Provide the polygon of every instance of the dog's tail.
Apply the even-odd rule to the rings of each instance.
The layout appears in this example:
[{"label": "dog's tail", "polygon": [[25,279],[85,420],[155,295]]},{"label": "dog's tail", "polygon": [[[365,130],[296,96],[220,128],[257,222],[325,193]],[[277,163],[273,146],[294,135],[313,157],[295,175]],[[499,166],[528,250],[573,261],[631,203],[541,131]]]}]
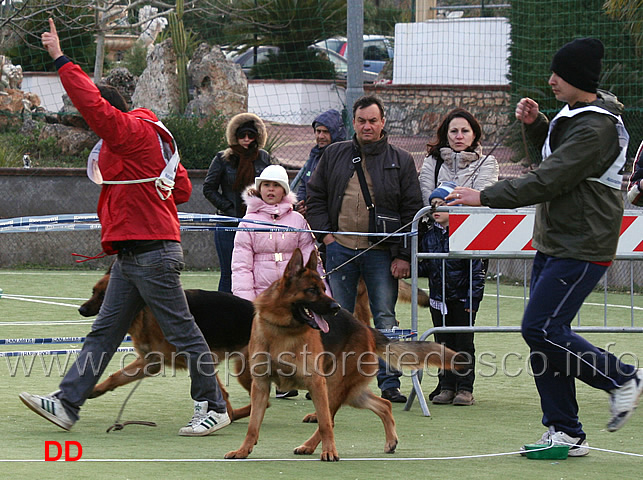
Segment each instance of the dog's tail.
[{"label": "dog's tail", "polygon": [[[398,280],[398,301],[406,303],[411,303],[412,286],[407,282],[403,280]],[[429,296],[424,289],[418,288],[417,291],[417,302],[419,306],[424,307],[429,307]]]},{"label": "dog's tail", "polygon": [[471,362],[467,355],[456,352],[436,342],[428,341],[400,341],[389,339],[378,331],[376,331],[376,351],[379,357],[398,370],[419,369],[424,369],[430,366],[434,366],[447,370],[462,370],[470,366]]}]

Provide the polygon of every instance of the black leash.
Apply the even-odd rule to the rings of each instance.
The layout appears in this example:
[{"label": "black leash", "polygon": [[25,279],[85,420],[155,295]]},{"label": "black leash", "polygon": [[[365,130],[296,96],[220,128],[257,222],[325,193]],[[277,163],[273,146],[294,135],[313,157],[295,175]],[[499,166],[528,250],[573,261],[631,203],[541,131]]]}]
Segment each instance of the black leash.
[{"label": "black leash", "polygon": [[[463,187],[467,185],[465,184],[470,181],[473,187],[473,179],[476,173],[485,162],[497,148],[508,136],[514,127],[519,121],[517,118],[514,122],[507,127],[505,129],[502,136],[498,139],[491,149],[485,156],[482,160],[476,167],[471,174]],[[524,123],[523,125],[523,142],[525,142],[525,149],[526,147],[526,141],[524,137]]]}]

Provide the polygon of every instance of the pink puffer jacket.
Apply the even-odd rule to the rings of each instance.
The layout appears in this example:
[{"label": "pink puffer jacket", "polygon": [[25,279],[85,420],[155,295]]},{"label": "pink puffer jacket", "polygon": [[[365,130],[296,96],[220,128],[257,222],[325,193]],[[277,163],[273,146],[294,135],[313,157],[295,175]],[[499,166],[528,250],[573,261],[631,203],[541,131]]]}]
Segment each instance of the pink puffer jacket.
[{"label": "pink puffer jacket", "polygon": [[[240,230],[236,233],[232,261],[232,288],[233,294],[251,301],[275,281],[281,277],[295,249],[300,249],[306,262],[311,254],[319,255],[311,232],[265,232]],[[292,209],[297,197],[291,191],[279,204],[269,205],[262,200],[256,189],[252,186],[247,188],[242,197],[247,206],[247,212],[243,219],[266,222],[271,224],[309,230],[309,225],[302,215]],[[268,225],[240,222],[239,228],[272,228]],[[318,255],[318,270],[321,276],[325,273]]]}]

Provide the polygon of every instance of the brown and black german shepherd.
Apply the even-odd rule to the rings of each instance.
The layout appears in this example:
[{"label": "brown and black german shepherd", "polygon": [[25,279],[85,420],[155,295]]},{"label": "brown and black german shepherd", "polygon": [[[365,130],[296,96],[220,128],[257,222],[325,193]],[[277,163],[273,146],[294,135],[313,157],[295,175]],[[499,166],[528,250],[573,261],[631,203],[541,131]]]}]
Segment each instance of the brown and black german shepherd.
[{"label": "brown and black german shepherd", "polygon": [[[233,359],[235,375],[242,386],[250,393],[251,375],[246,367],[246,357],[254,310],[251,302],[226,293],[211,291],[189,289],[185,291],[190,310],[194,317],[217,361],[226,358],[226,353]],[[165,338],[155,317],[147,305],[137,314],[128,331],[132,339],[138,358],[122,369],[110,375],[107,379],[96,386],[89,398],[94,398],[146,376],[153,376],[160,372],[162,363],[183,369],[187,368],[184,356],[173,356],[176,350]],[[110,276],[110,269],[94,286],[91,297],[79,308],[79,313],[86,317],[96,316],[102,304]],[[368,296],[364,282],[360,279],[354,315],[365,325],[370,325],[371,313]],[[238,409],[233,409],[230,403],[228,394],[223,384],[219,381],[231,420],[247,417],[250,412],[250,404]],[[398,290],[399,301],[411,302],[410,284],[400,280]],[[418,289],[418,305],[428,307],[428,297],[424,291]],[[313,421],[313,417],[309,415],[309,421]],[[158,355],[151,354],[158,351]]]},{"label": "brown and black german shepherd", "polygon": [[[233,360],[235,373],[241,385],[249,392],[251,384],[251,378],[249,370],[246,366],[247,347],[249,342],[254,310],[252,302],[227,293],[194,289],[185,291],[190,310],[205,339],[214,355],[215,362],[223,361],[227,354]],[[131,336],[138,358],[124,368],[110,375],[106,380],[95,386],[90,398],[95,398],[111,390],[147,376],[158,374],[163,364],[183,369],[187,368],[184,355],[173,355],[177,349],[166,340],[156,319],[149,307],[145,306],[134,319],[128,331]],[[94,285],[92,297],[79,308],[79,313],[87,317],[96,315],[102,304],[110,275],[110,271]],[[238,409],[233,409],[223,383],[219,382],[231,420],[247,417],[250,411],[250,404]]]},{"label": "brown and black german shepherd", "polygon": [[[244,356],[250,336],[253,312],[251,303],[245,300],[237,301],[237,297],[231,298],[229,294],[221,295],[217,292],[201,290],[185,290],[190,309],[205,337],[206,341],[218,359],[225,358],[225,354],[240,353],[235,364],[237,374],[245,360]],[[175,350],[166,340],[150,308],[146,307],[137,315],[128,332],[132,337],[134,346],[140,358],[112,375],[106,380],[95,387],[90,398],[94,398],[146,376],[151,376],[159,373],[158,359],[143,360],[151,352],[161,352],[166,358],[170,358]],[[86,317],[96,316],[102,304],[110,276],[110,270],[94,285],[91,297],[79,307],[79,313]],[[366,325],[370,325],[371,315],[368,296],[364,282],[360,279],[355,309],[355,317]],[[407,303],[411,301],[411,285],[400,279],[398,289],[398,300]],[[418,289],[418,306],[428,306],[428,296],[423,290]],[[251,376],[242,374],[239,378],[240,383],[250,392]],[[243,418],[245,409],[236,409],[233,418]],[[185,368],[184,362],[179,364],[179,368]],[[223,314],[214,316],[214,312]],[[179,363],[184,357],[178,357]],[[148,366],[153,363],[158,365]]]},{"label": "brown and black german shepherd", "polygon": [[432,365],[450,369],[457,359],[456,353],[434,342],[400,342],[389,339],[378,331],[357,320],[324,292],[324,285],[317,271],[317,256],[312,254],[305,267],[301,252],[297,248],[288,264],[283,276],[254,300],[255,314],[248,351],[249,366],[252,376],[251,402],[252,406],[247,435],[239,449],[226,454],[224,458],[246,458],[253,450],[268,403],[271,381],[281,390],[304,388],[309,390],[315,407],[318,428],[308,440],[294,450],[294,454],[312,454],[321,440],[322,446],[321,461],[338,461],[339,457],[335,444],[333,429],[334,415],[343,404],[371,410],[382,420],[386,435],[385,452],[394,453],[398,442],[390,402],[373,394],[367,385],[378,370],[378,357],[383,358],[394,367],[417,369]]}]

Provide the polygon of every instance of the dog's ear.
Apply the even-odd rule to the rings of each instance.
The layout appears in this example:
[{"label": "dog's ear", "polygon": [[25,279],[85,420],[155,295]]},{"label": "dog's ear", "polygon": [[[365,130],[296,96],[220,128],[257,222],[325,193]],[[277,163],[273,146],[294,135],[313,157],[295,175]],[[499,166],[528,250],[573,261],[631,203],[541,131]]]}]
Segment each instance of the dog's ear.
[{"label": "dog's ear", "polygon": [[298,247],[294,251],[290,260],[286,267],[285,271],[284,276],[288,278],[293,277],[298,275],[302,272],[304,268],[303,263],[303,256],[301,251]]},{"label": "dog's ear", "polygon": [[306,268],[315,271],[317,270],[318,261],[317,254],[316,250],[313,250],[310,255],[309,259],[306,265]]}]

